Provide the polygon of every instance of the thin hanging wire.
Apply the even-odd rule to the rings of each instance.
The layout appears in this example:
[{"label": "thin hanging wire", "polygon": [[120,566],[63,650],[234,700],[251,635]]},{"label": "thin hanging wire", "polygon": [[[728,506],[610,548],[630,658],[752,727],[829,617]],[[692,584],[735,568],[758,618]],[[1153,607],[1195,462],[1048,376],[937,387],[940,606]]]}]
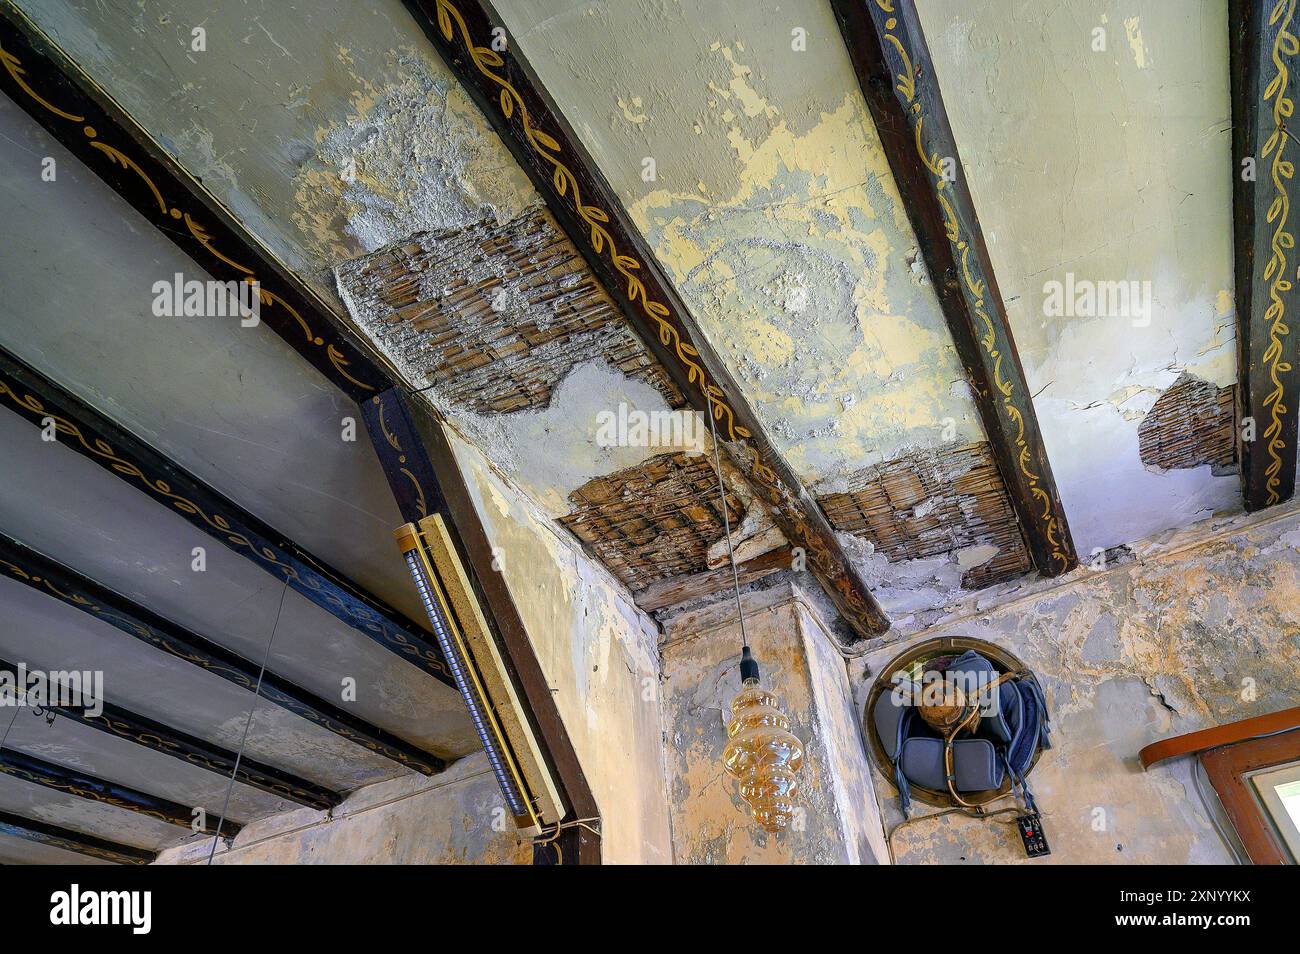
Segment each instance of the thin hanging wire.
[{"label": "thin hanging wire", "polygon": [[716,475],[718,480],[720,504],[724,522],[724,531],[726,535],[729,561],[732,570],[734,593],[742,639],[742,646],[749,648],[742,605],[738,573],[730,527],[724,480],[720,460],[720,451],[716,428],[713,404],[706,393],[706,404],[710,427]]},{"label": "thin hanging wire", "polygon": [[288,588],[287,580],[283,588],[271,634],[264,655],[254,689],[254,694],[240,745],[237,752],[231,776],[206,864],[210,866],[213,861],[217,845],[220,839],[221,828],[224,822],[235,782],[260,693],[260,689],[269,659],[270,652],[277,632]]}]

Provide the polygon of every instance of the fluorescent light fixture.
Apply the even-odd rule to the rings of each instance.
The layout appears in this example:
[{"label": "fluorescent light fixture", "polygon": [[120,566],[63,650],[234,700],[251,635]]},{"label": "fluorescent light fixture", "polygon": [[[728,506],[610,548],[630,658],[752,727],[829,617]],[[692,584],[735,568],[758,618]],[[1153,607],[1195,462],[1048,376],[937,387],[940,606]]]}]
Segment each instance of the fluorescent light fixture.
[{"label": "fluorescent light fixture", "polygon": [[407,523],[394,532],[429,619],[436,639],[456,685],[465,700],[473,724],[487,754],[490,766],[518,828],[532,835],[540,834],[545,828],[559,823],[564,813],[560,797],[514,687],[441,516],[434,513],[415,524]]}]

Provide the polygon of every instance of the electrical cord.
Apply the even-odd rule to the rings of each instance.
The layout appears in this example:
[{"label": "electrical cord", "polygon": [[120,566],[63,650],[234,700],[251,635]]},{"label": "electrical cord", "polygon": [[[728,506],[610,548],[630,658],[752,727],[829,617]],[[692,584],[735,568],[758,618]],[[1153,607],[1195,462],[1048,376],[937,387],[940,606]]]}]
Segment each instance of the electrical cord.
[{"label": "electrical cord", "polygon": [[734,545],[731,535],[724,480],[720,460],[720,447],[717,435],[712,399],[706,392],[706,398],[716,474],[719,487],[720,502],[728,548],[728,556],[732,572],[734,592],[743,646],[749,648],[743,611],[737,565],[735,560]]},{"label": "electrical cord", "polygon": [[602,820],[598,817],[592,817],[557,823],[550,829],[548,835],[540,835],[533,840],[533,848],[551,846],[555,852],[557,865],[562,865],[564,856],[562,847],[558,843],[558,839],[564,830],[574,828],[582,828],[599,838],[603,835],[601,830],[592,824],[599,825]]},{"label": "electrical cord", "polygon": [[1008,792],[973,807],[955,807],[917,817],[906,819],[892,827],[887,834],[887,847],[892,865],[897,863],[893,845],[894,835],[903,828],[915,823],[926,821],[954,814],[959,814],[969,817],[981,819],[988,819],[1003,815],[1014,813],[1018,815],[1022,812],[1019,805],[994,811],[985,811],[987,806],[997,801],[1007,798],[1015,798],[1014,792]]},{"label": "electrical cord", "polygon": [[212,865],[232,793],[260,694],[260,690],[269,660],[271,650],[278,628],[288,588],[287,580],[283,587],[274,623],[254,689],[254,693],[240,745],[237,751],[232,772],[207,861],[208,866]]}]

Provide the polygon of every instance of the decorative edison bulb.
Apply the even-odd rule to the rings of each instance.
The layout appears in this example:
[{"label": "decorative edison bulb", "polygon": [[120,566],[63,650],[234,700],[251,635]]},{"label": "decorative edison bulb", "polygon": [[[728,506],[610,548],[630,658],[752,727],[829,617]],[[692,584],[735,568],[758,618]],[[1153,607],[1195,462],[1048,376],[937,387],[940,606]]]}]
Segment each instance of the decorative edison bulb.
[{"label": "decorative edison bulb", "polygon": [[742,689],[730,703],[730,720],[727,727],[728,739],[723,758],[726,771],[738,780],[740,796],[749,804],[753,818],[766,831],[774,833],[785,829],[795,810],[794,797],[797,787],[797,774],[802,764],[804,749],[799,739],[791,733],[789,720],[780,709],[775,695],[761,687],[758,667],[746,645],[743,650],[741,663]]}]

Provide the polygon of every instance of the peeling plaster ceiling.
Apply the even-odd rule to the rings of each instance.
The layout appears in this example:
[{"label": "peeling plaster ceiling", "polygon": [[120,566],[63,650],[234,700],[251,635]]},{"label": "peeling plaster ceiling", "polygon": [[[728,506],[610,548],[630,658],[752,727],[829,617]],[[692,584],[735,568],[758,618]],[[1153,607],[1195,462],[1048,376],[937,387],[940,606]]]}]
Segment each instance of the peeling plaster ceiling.
[{"label": "peeling plaster ceiling", "polygon": [[[565,0],[503,0],[497,7],[530,62],[575,127],[718,351],[726,359],[779,447],[806,484],[820,491],[868,466],[905,452],[984,438],[938,303],[916,251],[916,243],[830,9],[822,0],[796,0],[773,8],[746,2],[573,5]],[[792,49],[794,29],[806,30],[807,50]],[[646,182],[646,159],[654,162],[654,179]]]},{"label": "peeling plaster ceiling", "polygon": [[[1230,109],[1225,0],[1114,2],[1046,6],[1022,0],[990,0],[977,8],[958,0],[925,0],[918,7],[1011,323],[1063,503],[1081,556],[1240,506],[1236,475],[1216,476],[1210,466],[1164,472],[1142,465],[1137,426],[1163,392],[1186,371],[1216,386],[1233,385],[1236,376],[1233,293]],[[1053,314],[1049,282],[1137,282],[1128,313]],[[1094,29],[1103,30],[1106,50],[1093,51]]]},{"label": "peeling plaster ceiling", "polygon": [[[555,0],[502,0],[496,5],[516,42],[566,114],[793,469],[823,502],[856,492],[888,466],[930,487],[985,438],[935,294],[828,4],[803,0],[758,9],[741,1],[586,5]],[[1235,483],[1223,462],[1167,470],[1142,462],[1137,426],[1183,372],[1220,389],[1233,383],[1229,202],[1222,170],[1227,160],[1226,50],[1201,21],[1223,23],[1223,0],[1205,0],[1195,18],[1158,3],[1066,5],[1050,15],[1031,2],[924,0],[918,4],[1079,552],[1089,554],[1238,505]],[[55,9],[25,2],[34,17],[289,265],[314,284],[418,387],[426,383],[354,306],[351,316],[335,293],[354,262],[429,236],[508,229],[537,210],[540,197],[397,0],[363,8],[333,0],[298,9],[180,0],[162,7],[84,0]],[[596,415],[621,405],[653,412],[672,407],[654,387],[599,359],[577,363],[549,387],[547,404],[489,415],[457,404],[436,388],[424,396],[512,482],[554,519],[569,515],[577,488],[678,447],[606,448],[596,444]],[[858,525],[841,533],[843,545],[894,617],[923,620],[1021,559],[1006,527],[935,553],[917,537],[914,553]],[[1150,325],[1043,315],[1046,281],[1127,276],[1153,287]],[[187,53],[181,41],[198,21],[215,37],[235,37],[245,71]],[[969,512],[972,499],[938,497],[908,504],[904,525],[922,534],[926,513]],[[1109,53],[1092,54],[1085,43],[1094,24],[1111,30]],[[1006,491],[993,485],[984,493],[992,513]],[[1090,148],[1107,136],[1119,149]]]}]

